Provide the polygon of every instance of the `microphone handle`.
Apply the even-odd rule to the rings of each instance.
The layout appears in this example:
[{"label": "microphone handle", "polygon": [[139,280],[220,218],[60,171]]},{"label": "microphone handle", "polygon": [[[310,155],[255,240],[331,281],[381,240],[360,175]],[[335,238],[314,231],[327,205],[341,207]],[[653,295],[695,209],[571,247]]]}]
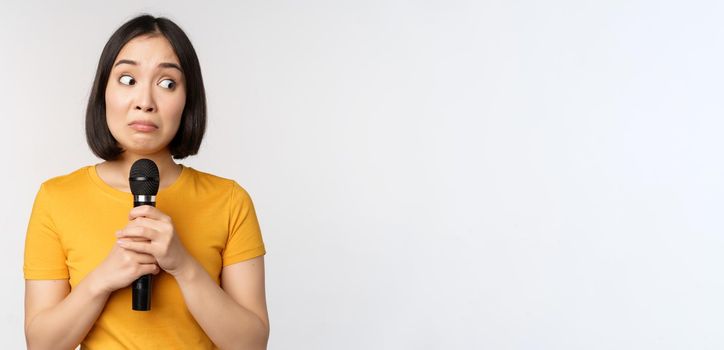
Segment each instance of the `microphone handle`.
[{"label": "microphone handle", "polygon": [[[132,287],[132,309],[136,311],[149,311],[151,308],[151,288],[153,275],[148,274],[140,277],[133,282]],[[145,205],[155,206],[155,201],[139,201],[134,195],[134,207]]]}]

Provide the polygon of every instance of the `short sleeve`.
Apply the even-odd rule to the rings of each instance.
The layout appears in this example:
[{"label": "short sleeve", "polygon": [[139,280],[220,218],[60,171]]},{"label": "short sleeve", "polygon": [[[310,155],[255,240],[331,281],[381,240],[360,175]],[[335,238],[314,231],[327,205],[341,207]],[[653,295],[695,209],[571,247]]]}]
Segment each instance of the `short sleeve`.
[{"label": "short sleeve", "polygon": [[63,249],[51,215],[51,200],[45,185],[41,185],[35,199],[26,234],[25,245],[23,270],[25,279],[31,280],[46,279],[68,279],[69,277],[65,254]]},{"label": "short sleeve", "polygon": [[253,203],[248,193],[234,181],[232,188],[229,206],[230,210],[229,217],[229,234],[227,242],[222,255],[223,260],[222,265],[226,266],[266,254],[265,246],[262,239],[260,228]]}]

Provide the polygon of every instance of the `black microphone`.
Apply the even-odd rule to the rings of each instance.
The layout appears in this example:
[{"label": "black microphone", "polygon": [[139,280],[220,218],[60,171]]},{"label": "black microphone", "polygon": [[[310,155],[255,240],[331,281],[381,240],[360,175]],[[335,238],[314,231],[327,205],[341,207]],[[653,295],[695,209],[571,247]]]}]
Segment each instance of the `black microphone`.
[{"label": "black microphone", "polygon": [[[135,208],[142,205],[150,205],[155,207],[157,194],[160,182],[159,171],[156,165],[152,160],[146,159],[138,159],[132,166],[130,170],[129,181],[130,186],[133,197],[133,204]],[[136,279],[132,285],[132,309],[138,311],[149,311],[151,307],[151,290],[152,274],[147,274]]]}]

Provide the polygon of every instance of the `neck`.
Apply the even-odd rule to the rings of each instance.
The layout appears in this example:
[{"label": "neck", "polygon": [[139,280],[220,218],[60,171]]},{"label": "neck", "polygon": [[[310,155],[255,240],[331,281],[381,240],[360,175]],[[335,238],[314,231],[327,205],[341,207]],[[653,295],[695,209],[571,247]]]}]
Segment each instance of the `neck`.
[{"label": "neck", "polygon": [[180,166],[176,163],[174,161],[171,155],[167,151],[164,151],[153,154],[149,154],[141,155],[124,152],[119,159],[107,163],[116,163],[112,166],[123,174],[127,175],[129,173],[132,166],[137,160],[145,158],[153,161],[157,165],[161,179],[164,180],[164,174],[172,175],[180,171]]},{"label": "neck", "polygon": [[166,150],[152,154],[134,154],[126,151],[118,159],[111,161],[106,161],[96,166],[97,173],[103,180],[111,186],[126,192],[130,192],[128,181],[128,176],[133,163],[138,160],[144,158],[154,161],[159,169],[160,181],[160,188],[164,188],[172,185],[181,173],[182,168],[179,164],[175,163],[170,153]]}]

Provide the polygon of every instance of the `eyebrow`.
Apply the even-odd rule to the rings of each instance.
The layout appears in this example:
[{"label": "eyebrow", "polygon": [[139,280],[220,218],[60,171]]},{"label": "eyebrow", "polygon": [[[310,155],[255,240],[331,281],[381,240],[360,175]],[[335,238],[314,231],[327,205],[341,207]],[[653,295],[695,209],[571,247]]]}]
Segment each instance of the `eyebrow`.
[{"label": "eyebrow", "polygon": [[[161,62],[163,63],[159,63],[158,67],[163,68],[174,68],[180,71],[180,72],[184,72],[183,71],[177,64],[169,62]],[[114,66],[115,67],[121,64],[128,64],[137,66],[139,64],[135,61],[126,59],[122,59],[117,62]]]}]

